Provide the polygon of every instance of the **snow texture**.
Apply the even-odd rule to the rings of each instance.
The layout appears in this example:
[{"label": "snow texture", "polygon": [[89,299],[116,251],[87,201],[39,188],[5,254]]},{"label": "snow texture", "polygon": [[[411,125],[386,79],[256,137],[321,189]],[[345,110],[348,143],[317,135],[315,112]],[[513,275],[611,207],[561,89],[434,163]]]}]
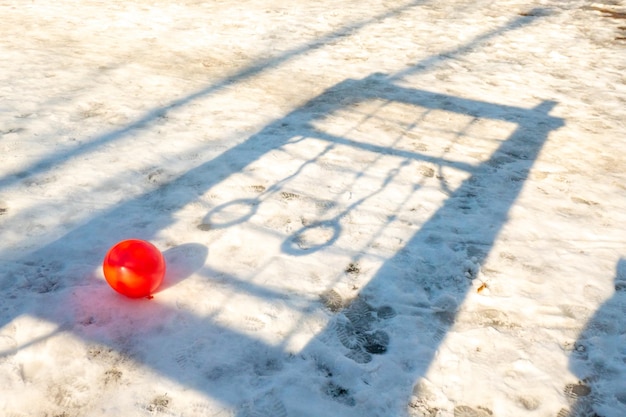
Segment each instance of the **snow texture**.
[{"label": "snow texture", "polygon": [[[5,417],[195,416],[266,417],[340,416],[345,417],[624,417],[626,413],[626,6],[622,1],[552,0],[359,0],[310,1],[0,0],[0,414]],[[163,285],[152,299],[131,300],[114,292],[105,282],[100,265],[109,247],[129,237],[152,241],[163,253],[169,268]]]}]

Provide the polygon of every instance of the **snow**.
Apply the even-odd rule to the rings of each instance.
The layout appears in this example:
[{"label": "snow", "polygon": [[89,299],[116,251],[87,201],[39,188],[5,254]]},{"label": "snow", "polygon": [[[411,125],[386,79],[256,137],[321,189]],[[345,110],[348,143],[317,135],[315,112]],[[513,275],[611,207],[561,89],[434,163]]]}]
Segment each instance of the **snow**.
[{"label": "snow", "polygon": [[[626,411],[626,91],[623,2],[535,0],[445,1],[323,0],[312,2],[267,1],[44,0],[0,0],[0,152],[0,409],[5,417],[146,416],[325,416],[486,417],[490,416],[623,417]],[[169,268],[163,285],[152,299],[130,300],[114,292],[105,282],[100,265],[109,247],[128,237],[150,240],[163,252]]]}]

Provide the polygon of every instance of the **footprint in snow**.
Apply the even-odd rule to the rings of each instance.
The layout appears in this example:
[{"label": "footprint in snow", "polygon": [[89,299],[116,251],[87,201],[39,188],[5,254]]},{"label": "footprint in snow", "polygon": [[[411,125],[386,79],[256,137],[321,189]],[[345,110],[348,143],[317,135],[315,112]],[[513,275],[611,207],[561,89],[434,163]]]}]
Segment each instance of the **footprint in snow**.
[{"label": "footprint in snow", "polygon": [[345,356],[360,364],[369,363],[372,359],[372,355],[382,354],[387,351],[390,341],[390,337],[387,332],[379,328],[381,320],[388,320],[396,315],[395,310],[390,306],[383,306],[376,309],[361,299],[355,299],[343,312],[343,317],[339,317],[335,325],[335,330],[339,340],[342,345],[350,350]]},{"label": "footprint in snow", "polygon": [[238,412],[237,417],[287,417],[287,411],[284,404],[272,391],[256,398],[249,403],[243,406],[239,413]]},{"label": "footprint in snow", "polygon": [[479,406],[475,408],[465,405],[459,405],[454,408],[454,417],[490,417],[494,414],[491,410],[485,407]]}]

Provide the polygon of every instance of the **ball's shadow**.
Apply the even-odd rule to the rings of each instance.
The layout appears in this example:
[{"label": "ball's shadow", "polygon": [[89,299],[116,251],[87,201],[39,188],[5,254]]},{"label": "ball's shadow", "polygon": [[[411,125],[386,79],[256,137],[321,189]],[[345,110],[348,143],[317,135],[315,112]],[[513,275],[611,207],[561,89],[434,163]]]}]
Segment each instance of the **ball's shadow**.
[{"label": "ball's shadow", "polygon": [[166,272],[162,283],[155,293],[159,293],[172,287],[184,280],[203,267],[208,256],[208,248],[204,245],[197,243],[185,243],[162,252],[166,262]]}]

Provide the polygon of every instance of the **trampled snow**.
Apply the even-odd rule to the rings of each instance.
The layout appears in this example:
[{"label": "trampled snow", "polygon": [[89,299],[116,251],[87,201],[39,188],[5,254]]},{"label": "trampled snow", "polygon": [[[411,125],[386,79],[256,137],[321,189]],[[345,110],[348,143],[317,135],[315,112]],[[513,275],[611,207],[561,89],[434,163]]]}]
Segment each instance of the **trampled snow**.
[{"label": "trampled snow", "polygon": [[[383,0],[292,2],[288,1],[0,0],[0,415],[8,417],[157,416],[527,417],[622,417],[626,415],[626,79],[625,3],[618,1],[387,1]],[[131,300],[114,292],[104,280],[101,263],[109,247],[128,237],[149,240],[163,252],[169,267],[164,284],[152,299]]]}]

